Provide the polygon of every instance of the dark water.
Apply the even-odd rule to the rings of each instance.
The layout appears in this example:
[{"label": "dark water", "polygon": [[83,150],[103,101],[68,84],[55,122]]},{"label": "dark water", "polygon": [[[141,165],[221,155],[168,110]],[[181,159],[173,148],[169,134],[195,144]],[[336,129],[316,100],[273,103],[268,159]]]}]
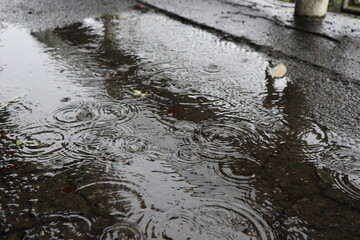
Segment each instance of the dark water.
[{"label": "dark water", "polygon": [[[349,88],[309,65],[305,68],[292,60],[276,59],[245,46],[222,40],[217,36],[150,11],[145,13],[131,9],[115,14],[84,18],[78,22],[47,30],[31,31],[24,27],[3,22],[0,28],[0,99],[3,105],[16,96],[22,96],[0,110],[0,239],[245,239],[360,239],[360,151],[356,135],[359,123],[356,106],[353,115],[337,116],[330,111],[358,105],[358,87]],[[282,79],[272,80],[265,76],[271,62],[282,62],[288,66],[289,74]],[[343,96],[331,96],[331,88],[350,93],[355,97],[351,103]],[[329,87],[324,98],[310,76]],[[135,95],[133,89],[149,93],[141,97]],[[348,125],[340,123],[349,120]]]}]

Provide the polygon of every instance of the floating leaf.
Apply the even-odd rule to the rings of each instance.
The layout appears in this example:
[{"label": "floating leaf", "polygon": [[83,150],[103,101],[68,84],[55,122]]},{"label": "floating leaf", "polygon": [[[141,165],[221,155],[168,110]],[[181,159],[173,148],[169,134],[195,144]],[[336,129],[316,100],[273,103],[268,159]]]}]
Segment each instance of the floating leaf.
[{"label": "floating leaf", "polygon": [[281,78],[285,76],[287,71],[287,70],[286,66],[282,63],[280,63],[280,64],[276,66],[270,70],[270,73],[273,78]]},{"label": "floating leaf", "polygon": [[139,90],[132,90],[134,95],[140,97],[146,97],[148,94],[147,90],[145,93],[144,93]]},{"label": "floating leaf", "polygon": [[138,4],[139,5],[134,5],[133,9],[134,8],[136,10],[138,10],[142,12],[146,12],[150,9],[148,7],[144,5]]},{"label": "floating leaf", "polygon": [[16,145],[18,145],[18,146],[23,144],[23,140],[19,139],[16,140]]},{"label": "floating leaf", "polygon": [[76,188],[72,186],[65,186],[61,188],[61,190],[68,193],[75,192],[76,190]]},{"label": "floating leaf", "polygon": [[181,113],[182,109],[182,107],[180,106],[175,106],[173,107],[169,109],[168,108],[168,113],[170,113],[174,115],[177,115]]}]

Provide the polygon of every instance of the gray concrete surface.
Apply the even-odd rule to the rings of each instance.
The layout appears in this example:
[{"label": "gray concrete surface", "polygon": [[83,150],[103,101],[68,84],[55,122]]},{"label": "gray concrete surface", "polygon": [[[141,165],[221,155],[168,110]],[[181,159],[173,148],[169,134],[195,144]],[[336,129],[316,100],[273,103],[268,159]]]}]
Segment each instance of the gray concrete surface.
[{"label": "gray concrete surface", "polygon": [[263,51],[276,55],[285,56],[307,62],[327,72],[340,75],[339,77],[348,81],[358,80],[360,75],[360,23],[359,19],[332,13],[328,13],[325,19],[321,22],[307,22],[304,20],[298,20],[294,18],[294,4],[277,1],[231,0],[210,1],[204,0],[143,0],[142,2],[148,4],[168,13],[174,15],[205,27],[212,28],[231,35],[237,37],[239,41],[245,42]]},{"label": "gray concrete surface", "polygon": [[8,22],[25,26],[32,31],[37,31],[55,28],[58,27],[62,27],[69,24],[81,21],[85,18],[92,17],[96,17],[108,14],[115,14],[132,7],[131,1],[102,0],[100,1],[95,0],[79,1],[57,0],[40,0],[42,1],[32,0],[27,1],[21,0],[0,0],[0,21],[4,22]]}]

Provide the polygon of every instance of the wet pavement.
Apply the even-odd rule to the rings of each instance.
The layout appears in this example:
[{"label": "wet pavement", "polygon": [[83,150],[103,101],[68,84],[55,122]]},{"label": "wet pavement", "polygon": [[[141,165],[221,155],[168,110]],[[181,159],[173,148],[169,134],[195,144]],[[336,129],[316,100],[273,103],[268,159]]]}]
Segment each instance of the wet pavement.
[{"label": "wet pavement", "polygon": [[[261,4],[250,1],[222,2],[193,0],[190,8],[179,2],[148,0],[158,8],[153,9],[133,1],[41,1],[1,1],[0,20],[0,166],[0,239],[258,239],[360,239],[360,150],[359,146],[360,120],[359,50],[358,46],[359,20],[330,14],[323,31],[298,29],[290,19],[291,4],[279,2],[274,7],[267,1]],[[269,77],[269,67],[282,62],[287,66],[288,74],[279,80]],[[217,10],[231,16],[219,22],[214,16]],[[229,13],[235,8],[243,8],[240,12]],[[275,13],[278,18],[267,19]]]},{"label": "wet pavement", "polygon": [[243,0],[222,0],[218,1],[196,0],[189,0],[185,2],[181,0],[172,1],[168,0],[143,0],[142,2],[155,7],[162,11],[179,18],[201,26],[205,28],[218,30],[235,38],[238,42],[245,43],[260,51],[279,57],[288,57],[301,62],[306,62],[333,74],[345,76],[349,79],[357,80],[360,73],[359,66],[360,60],[359,47],[360,43],[359,18],[346,16],[329,12],[323,21],[310,21],[294,19],[294,3],[290,3],[273,0],[269,1]]}]

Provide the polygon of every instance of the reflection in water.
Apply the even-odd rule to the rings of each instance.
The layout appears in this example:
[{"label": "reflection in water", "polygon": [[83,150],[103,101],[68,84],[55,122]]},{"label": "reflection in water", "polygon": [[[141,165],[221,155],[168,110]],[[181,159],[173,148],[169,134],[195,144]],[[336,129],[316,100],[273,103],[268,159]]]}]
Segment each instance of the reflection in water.
[{"label": "reflection in water", "polygon": [[23,237],[25,239],[77,239],[87,237],[84,233],[91,229],[91,224],[89,220],[79,215],[75,214],[71,214],[67,215],[63,214],[51,214],[46,216],[42,216],[46,222],[41,225],[35,226],[27,231]]},{"label": "reflection in water", "polygon": [[180,234],[181,239],[234,239],[270,239],[273,237],[269,231],[267,224],[260,219],[255,213],[243,206],[235,206],[230,202],[215,202],[212,200],[208,201],[204,199],[202,204],[198,206],[195,203],[193,207],[188,209],[184,207],[174,208],[164,213],[158,213],[154,218],[150,219],[145,230],[147,236],[151,239],[178,239]]},{"label": "reflection in water", "polygon": [[230,161],[223,163],[218,164],[214,170],[220,177],[224,179],[228,182],[232,182],[237,184],[241,184],[246,183],[255,179],[256,175],[256,174],[260,169],[260,164],[256,159],[246,158],[241,158],[243,159],[238,158],[236,161],[230,162]]},{"label": "reflection in water", "polygon": [[104,230],[104,231],[100,237],[101,240],[120,239],[135,240],[139,239],[143,239],[143,237],[141,233],[135,228],[125,224],[119,224],[110,227]]},{"label": "reflection in water", "polygon": [[30,122],[25,120],[30,117],[32,110],[32,109],[36,107],[36,104],[27,101],[23,101],[18,103],[8,105],[5,109],[1,109],[0,112],[1,113],[0,120],[0,125],[2,129],[9,128],[18,127],[20,123],[21,124],[26,127]]},{"label": "reflection in water", "polygon": [[54,129],[46,128],[40,128],[37,126],[31,126],[25,129],[22,129],[22,133],[17,138],[24,142],[20,146],[19,152],[19,156],[27,158],[37,157],[46,158],[52,158],[48,155],[52,155],[61,150],[66,144],[65,136],[60,132]]},{"label": "reflection in water", "polygon": [[[220,40],[215,36],[151,12],[143,13],[130,10],[117,16],[106,15],[100,18],[86,18],[83,22],[41,32],[32,33],[33,39],[25,38],[37,61],[19,58],[25,66],[33,63],[34,72],[20,68],[21,74],[28,76],[30,82],[23,87],[7,69],[17,69],[13,63],[6,66],[0,76],[7,76],[4,86],[12,91],[29,90],[29,98],[0,112],[0,173],[2,184],[0,190],[0,239],[279,239],[349,239],[360,234],[356,225],[359,221],[359,166],[355,151],[351,154],[332,140],[330,130],[322,126],[313,117],[303,88],[295,79],[305,77],[292,75],[276,80],[263,76],[268,66],[267,56],[255,52],[249,48]],[[17,51],[7,36],[0,51]],[[147,97],[139,98],[132,94],[133,89],[150,92]],[[29,35],[10,26],[2,34],[13,31],[22,36]],[[16,53],[21,56],[27,52],[22,50]],[[16,139],[22,139],[22,144],[16,144]],[[45,45],[34,44],[34,39]]]},{"label": "reflection in water", "polygon": [[87,102],[67,105],[65,107],[59,108],[50,113],[46,118],[45,126],[59,128],[65,130],[67,129],[78,128],[94,125],[107,124],[111,124],[115,122],[118,124],[124,124],[129,121],[133,119],[138,114],[139,110],[138,106],[132,103],[128,103],[125,101],[119,102],[114,100],[112,101],[105,101],[88,103]]},{"label": "reflection in water", "polygon": [[254,155],[258,151],[263,148],[267,149],[269,144],[265,134],[260,131],[255,125],[245,122],[237,122],[233,123],[229,122],[222,123],[210,122],[204,122],[194,134],[190,141],[194,143],[195,146],[198,145],[200,151],[200,155],[208,161],[218,161],[222,162],[229,159],[240,158],[244,156]]}]

